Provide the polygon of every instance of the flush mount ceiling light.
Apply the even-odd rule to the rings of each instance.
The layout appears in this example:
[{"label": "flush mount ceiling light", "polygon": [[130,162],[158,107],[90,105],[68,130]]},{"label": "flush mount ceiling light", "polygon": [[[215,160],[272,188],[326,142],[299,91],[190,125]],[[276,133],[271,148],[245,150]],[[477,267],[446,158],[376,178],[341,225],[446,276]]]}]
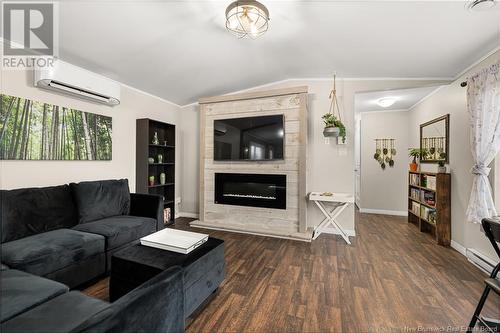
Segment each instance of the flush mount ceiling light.
[{"label": "flush mount ceiling light", "polygon": [[384,107],[384,108],[392,106],[396,101],[396,99],[394,98],[388,97],[386,98],[382,98],[377,101],[377,103],[380,107]]},{"label": "flush mount ceiling light", "polygon": [[266,7],[257,1],[235,1],[228,6],[226,10],[226,28],[240,38],[256,38],[264,34],[268,29],[269,13]]},{"label": "flush mount ceiling light", "polygon": [[473,1],[469,1],[466,5],[466,8],[472,11],[482,11],[487,10],[491,8],[495,5],[495,1],[493,0],[471,0]]}]

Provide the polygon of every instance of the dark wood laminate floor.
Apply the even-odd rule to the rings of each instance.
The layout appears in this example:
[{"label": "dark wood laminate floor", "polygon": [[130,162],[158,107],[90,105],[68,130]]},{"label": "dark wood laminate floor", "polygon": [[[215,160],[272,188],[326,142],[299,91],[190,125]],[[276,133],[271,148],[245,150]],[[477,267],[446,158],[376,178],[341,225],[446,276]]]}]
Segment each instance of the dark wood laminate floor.
[{"label": "dark wood laminate floor", "polygon": [[[217,295],[190,323],[187,332],[324,332],[328,331],[345,332],[378,332],[446,329],[461,330],[468,322],[483,289],[484,274],[454,250],[436,245],[428,235],[420,233],[415,226],[407,224],[406,218],[379,215],[357,214],[357,236],[351,246],[346,245],[339,236],[323,235],[311,243],[207,230],[203,231],[225,240],[226,252],[226,278]],[[84,292],[106,300],[108,279],[104,279]],[[491,294],[485,313],[491,317],[500,318],[500,298]],[[191,229],[186,225],[191,219],[180,219],[175,223],[179,229]]]}]

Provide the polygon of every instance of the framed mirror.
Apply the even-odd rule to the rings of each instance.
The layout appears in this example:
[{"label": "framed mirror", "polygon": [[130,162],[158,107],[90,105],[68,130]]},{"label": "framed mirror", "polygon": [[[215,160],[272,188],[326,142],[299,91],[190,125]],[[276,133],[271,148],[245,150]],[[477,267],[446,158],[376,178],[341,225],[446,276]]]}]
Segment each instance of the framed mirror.
[{"label": "framed mirror", "polygon": [[445,115],[427,122],[420,125],[420,148],[427,150],[427,156],[423,157],[420,162],[423,163],[437,163],[440,161],[444,161],[445,163],[449,163],[449,114]]}]

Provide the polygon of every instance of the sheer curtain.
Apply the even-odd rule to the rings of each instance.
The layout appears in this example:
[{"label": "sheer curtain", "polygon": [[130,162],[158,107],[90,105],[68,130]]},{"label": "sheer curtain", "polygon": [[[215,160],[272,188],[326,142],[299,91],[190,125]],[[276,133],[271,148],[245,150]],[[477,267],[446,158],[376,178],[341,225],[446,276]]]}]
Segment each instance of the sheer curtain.
[{"label": "sheer curtain", "polygon": [[496,63],[474,75],[467,80],[467,106],[469,115],[470,137],[470,142],[474,164],[471,170],[473,177],[473,182],[472,189],[466,214],[467,220],[474,223],[480,223],[482,218],[493,216],[497,214],[492,195],[491,186],[488,177],[490,170],[488,166],[493,160],[500,150],[500,72],[499,74],[500,63]]}]

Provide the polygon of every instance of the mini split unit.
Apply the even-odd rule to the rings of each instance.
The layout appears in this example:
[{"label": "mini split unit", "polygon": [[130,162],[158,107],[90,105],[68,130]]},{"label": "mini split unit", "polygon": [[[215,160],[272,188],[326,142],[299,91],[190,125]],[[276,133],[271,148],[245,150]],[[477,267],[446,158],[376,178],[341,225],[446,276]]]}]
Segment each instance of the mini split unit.
[{"label": "mini split unit", "polygon": [[70,64],[57,60],[52,67],[37,68],[34,72],[34,86],[41,88],[56,91],[111,106],[120,104],[120,84],[105,77]]}]

